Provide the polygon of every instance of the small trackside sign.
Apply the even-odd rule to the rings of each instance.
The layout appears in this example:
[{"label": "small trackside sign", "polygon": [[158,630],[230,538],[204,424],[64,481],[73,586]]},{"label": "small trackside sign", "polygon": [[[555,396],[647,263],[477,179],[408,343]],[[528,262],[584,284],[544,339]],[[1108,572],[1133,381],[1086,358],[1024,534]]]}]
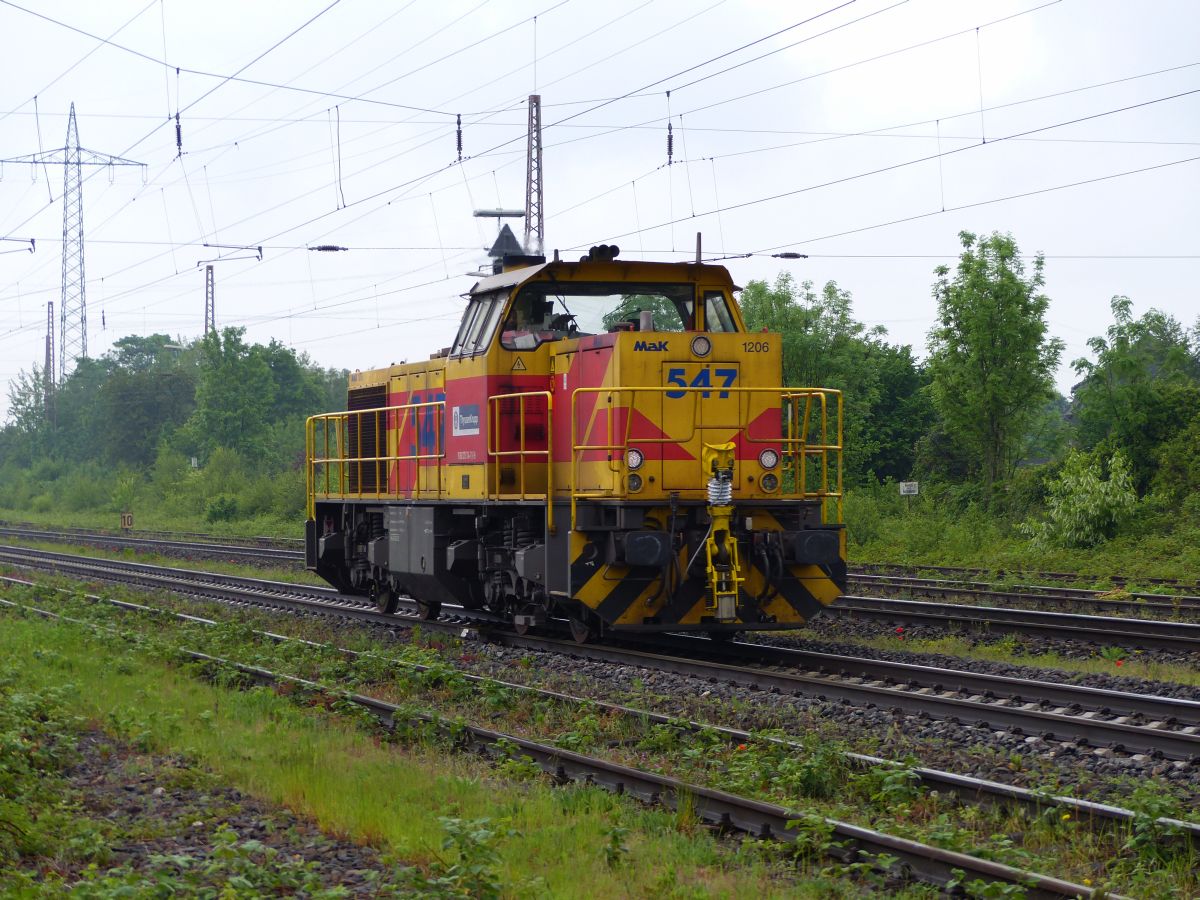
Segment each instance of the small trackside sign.
[{"label": "small trackside sign", "polygon": [[907,481],[903,482],[899,482],[899,492],[901,496],[916,496],[919,492],[919,483],[915,481]]},{"label": "small trackside sign", "polygon": [[479,406],[475,404],[456,406],[452,407],[452,435],[457,436],[471,436],[480,434],[480,415]]},{"label": "small trackside sign", "polygon": [[639,340],[634,343],[634,350],[644,352],[664,352],[668,350],[668,340],[654,341]]}]

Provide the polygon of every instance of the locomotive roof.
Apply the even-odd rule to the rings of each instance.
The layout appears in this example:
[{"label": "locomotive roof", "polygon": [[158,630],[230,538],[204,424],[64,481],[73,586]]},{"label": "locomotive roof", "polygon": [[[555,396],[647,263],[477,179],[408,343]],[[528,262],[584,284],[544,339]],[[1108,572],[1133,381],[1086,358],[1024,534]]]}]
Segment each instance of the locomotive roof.
[{"label": "locomotive roof", "polygon": [[551,261],[514,269],[483,278],[472,287],[468,294],[474,295],[504,288],[510,288],[527,282],[544,280],[538,275],[545,271],[564,281],[647,282],[699,282],[724,284],[735,290],[730,274],[724,266],[698,263],[669,263],[619,259],[611,261]]}]

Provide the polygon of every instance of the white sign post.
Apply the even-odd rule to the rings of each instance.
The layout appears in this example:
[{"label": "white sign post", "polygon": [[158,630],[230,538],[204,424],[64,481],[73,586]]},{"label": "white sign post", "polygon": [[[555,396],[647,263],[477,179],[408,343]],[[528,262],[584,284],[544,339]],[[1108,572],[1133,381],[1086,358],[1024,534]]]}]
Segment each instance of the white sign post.
[{"label": "white sign post", "polygon": [[899,492],[902,497],[906,497],[906,511],[911,512],[912,497],[919,495],[919,483],[915,481],[905,481],[899,483]]}]

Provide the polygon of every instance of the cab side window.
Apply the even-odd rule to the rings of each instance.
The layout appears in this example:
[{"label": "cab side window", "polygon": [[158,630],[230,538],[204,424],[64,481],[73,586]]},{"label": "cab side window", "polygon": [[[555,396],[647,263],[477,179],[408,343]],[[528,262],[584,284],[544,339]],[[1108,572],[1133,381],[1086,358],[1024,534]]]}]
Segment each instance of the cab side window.
[{"label": "cab side window", "polygon": [[495,331],[496,324],[504,304],[504,297],[494,294],[472,299],[465,311],[459,330],[451,350],[451,355],[457,357],[472,356],[485,351]]},{"label": "cab side window", "polygon": [[706,291],[705,296],[705,318],[706,330],[710,332],[730,333],[738,330],[723,292],[719,291]]}]

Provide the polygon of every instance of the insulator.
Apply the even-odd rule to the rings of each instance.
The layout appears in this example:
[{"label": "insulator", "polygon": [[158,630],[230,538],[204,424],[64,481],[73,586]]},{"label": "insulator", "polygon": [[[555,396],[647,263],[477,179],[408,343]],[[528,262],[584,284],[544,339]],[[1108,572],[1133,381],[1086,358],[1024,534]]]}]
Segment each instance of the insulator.
[{"label": "insulator", "polygon": [[456,115],[457,131],[456,143],[457,147],[458,161],[462,162],[462,156],[463,144],[462,135],[461,114]]},{"label": "insulator", "polygon": [[667,149],[668,165],[671,165],[673,160],[673,132],[672,125],[669,121],[668,126]]},{"label": "insulator", "polygon": [[175,125],[177,145],[177,151],[181,156],[182,150],[182,138],[180,117],[179,113],[176,113],[175,118]]},{"label": "insulator", "polygon": [[732,504],[733,497],[732,492],[732,484],[731,480],[714,477],[708,483],[707,488],[709,504],[713,506],[728,506]]}]

